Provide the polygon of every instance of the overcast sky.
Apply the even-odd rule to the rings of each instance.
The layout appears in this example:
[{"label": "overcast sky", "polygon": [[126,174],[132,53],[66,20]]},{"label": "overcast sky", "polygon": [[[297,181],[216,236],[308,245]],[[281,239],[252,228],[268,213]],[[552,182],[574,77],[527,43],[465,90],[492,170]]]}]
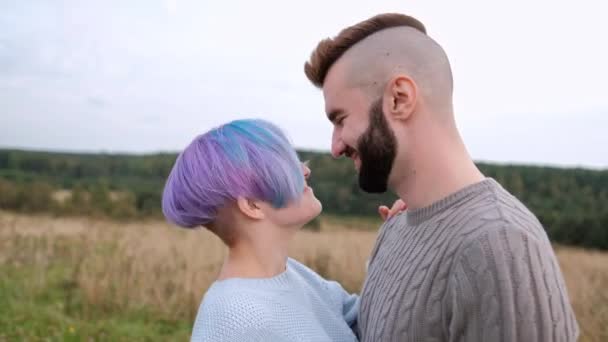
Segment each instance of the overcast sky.
[{"label": "overcast sky", "polygon": [[381,12],[396,11],[413,15],[426,24],[429,34],[445,48],[453,66],[455,79],[455,107],[458,125],[475,160],[608,168],[608,21],[604,19],[608,8],[604,1],[430,1],[313,1],[192,1],[172,0],[112,1],[0,0],[0,147],[52,150],[126,152],[178,151],[197,134],[235,118],[256,117],[272,120],[284,129],[297,147],[327,151],[330,147],[331,126],[325,117],[321,92],[310,85],[303,73],[303,64],[319,39],[334,35],[344,27]]}]

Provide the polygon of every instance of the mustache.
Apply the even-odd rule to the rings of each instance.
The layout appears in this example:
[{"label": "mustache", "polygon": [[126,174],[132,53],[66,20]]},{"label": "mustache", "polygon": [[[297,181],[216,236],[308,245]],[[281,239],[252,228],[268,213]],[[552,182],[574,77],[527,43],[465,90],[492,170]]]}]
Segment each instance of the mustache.
[{"label": "mustache", "polygon": [[344,155],[350,158],[356,153],[356,150],[349,146],[346,146],[345,150],[344,151]]}]

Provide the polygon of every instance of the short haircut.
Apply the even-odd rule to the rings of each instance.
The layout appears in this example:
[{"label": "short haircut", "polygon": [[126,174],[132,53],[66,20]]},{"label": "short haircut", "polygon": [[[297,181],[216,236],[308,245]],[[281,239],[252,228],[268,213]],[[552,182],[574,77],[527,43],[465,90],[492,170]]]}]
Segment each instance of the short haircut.
[{"label": "short haircut", "polygon": [[397,27],[409,27],[417,30],[426,35],[426,29],[424,25],[414,17],[396,13],[386,13],[380,14],[342,30],[336,37],[322,40],[317,46],[310,56],[310,60],[305,63],[304,70],[307,77],[315,86],[321,88],[323,85],[328,72],[332,66],[344,53],[356,44],[371,35],[385,29]]},{"label": "short haircut", "polygon": [[305,182],[302,167],[296,152],[285,135],[278,127],[267,121],[254,119],[232,121],[195,138],[178,157],[165,184],[162,200],[162,210],[167,220],[181,227],[190,228],[213,223],[220,208],[240,197],[265,201],[277,208],[282,208],[291,201],[299,199],[304,190]]}]

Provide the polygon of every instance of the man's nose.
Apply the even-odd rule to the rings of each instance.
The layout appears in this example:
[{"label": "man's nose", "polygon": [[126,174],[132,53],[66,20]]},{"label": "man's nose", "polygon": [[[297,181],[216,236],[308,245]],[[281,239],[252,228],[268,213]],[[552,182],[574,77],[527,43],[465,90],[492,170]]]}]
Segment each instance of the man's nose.
[{"label": "man's nose", "polygon": [[346,146],[338,136],[335,130],[334,131],[332,135],[332,140],[331,153],[333,158],[338,158],[344,153]]}]

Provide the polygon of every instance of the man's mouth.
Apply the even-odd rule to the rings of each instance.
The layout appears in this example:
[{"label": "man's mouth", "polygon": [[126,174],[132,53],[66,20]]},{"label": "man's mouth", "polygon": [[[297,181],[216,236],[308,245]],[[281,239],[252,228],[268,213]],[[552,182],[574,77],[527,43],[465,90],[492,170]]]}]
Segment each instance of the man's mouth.
[{"label": "man's mouth", "polygon": [[359,157],[359,155],[356,150],[348,146],[344,154],[346,154],[344,155],[352,160],[353,160],[355,169],[358,171],[359,171],[361,165],[361,161]]}]

